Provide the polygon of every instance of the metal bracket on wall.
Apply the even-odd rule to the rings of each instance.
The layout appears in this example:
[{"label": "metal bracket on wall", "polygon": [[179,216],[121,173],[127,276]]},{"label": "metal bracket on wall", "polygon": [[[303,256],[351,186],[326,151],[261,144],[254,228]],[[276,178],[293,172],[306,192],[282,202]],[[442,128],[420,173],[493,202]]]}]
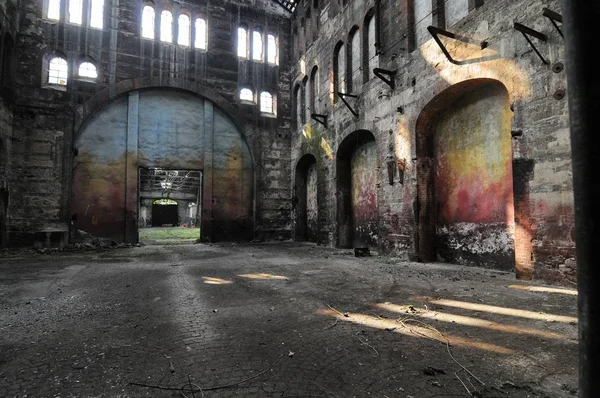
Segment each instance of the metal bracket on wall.
[{"label": "metal bracket on wall", "polygon": [[324,126],[325,128],[329,127],[327,125],[328,115],[324,114],[320,114],[312,113],[311,115],[311,119],[312,119]]},{"label": "metal bracket on wall", "polygon": [[528,27],[519,23],[514,22],[514,28],[522,33],[525,38],[535,52],[537,54],[544,64],[550,64],[541,54],[531,40],[529,36],[534,37],[543,42],[547,42],[547,37],[546,35]]},{"label": "metal bracket on wall", "polygon": [[441,35],[462,42],[479,46],[483,50],[488,46],[488,42],[484,40],[485,41],[478,41],[465,36],[459,35],[434,26],[428,26],[427,29],[446,57],[448,61],[454,64],[459,65],[463,64],[463,62],[454,60],[440,39],[438,35]]},{"label": "metal bracket on wall", "polygon": [[337,94],[346,106],[352,113],[355,117],[358,117],[359,115],[346,100],[345,97],[355,98],[355,99],[359,97],[356,95],[339,92],[337,92]]},{"label": "metal bracket on wall", "polygon": [[392,71],[380,68],[374,68],[373,71],[374,75],[387,84],[393,89],[395,88],[395,76],[397,72],[396,70]]},{"label": "metal bracket on wall", "polygon": [[547,8],[543,8],[543,16],[547,17],[551,22],[554,26],[562,38],[564,39],[564,37],[562,31],[558,25],[557,22],[561,24],[563,23],[562,19],[562,15],[558,13]]}]

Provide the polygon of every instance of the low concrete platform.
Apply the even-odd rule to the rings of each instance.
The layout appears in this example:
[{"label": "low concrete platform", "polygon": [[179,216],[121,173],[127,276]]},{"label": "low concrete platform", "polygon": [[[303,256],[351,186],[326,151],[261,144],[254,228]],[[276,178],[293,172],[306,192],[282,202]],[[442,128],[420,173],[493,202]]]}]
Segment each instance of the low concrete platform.
[{"label": "low concrete platform", "polygon": [[441,264],[420,264],[379,257],[355,258],[352,251],[287,242],[274,244],[222,245],[197,244],[138,247],[89,252],[42,254],[20,252],[0,256],[0,397],[383,397],[425,398],[446,397],[566,397],[577,395],[577,333],[576,290],[516,281],[513,274]]}]

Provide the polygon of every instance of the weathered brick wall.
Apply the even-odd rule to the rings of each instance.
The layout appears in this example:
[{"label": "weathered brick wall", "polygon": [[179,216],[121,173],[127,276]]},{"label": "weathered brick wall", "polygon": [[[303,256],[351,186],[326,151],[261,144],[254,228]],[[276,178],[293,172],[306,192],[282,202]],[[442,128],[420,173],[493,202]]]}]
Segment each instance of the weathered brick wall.
[{"label": "weathered brick wall", "polygon": [[[289,82],[287,49],[289,45],[289,18],[281,7],[269,0],[187,1],[182,2],[160,1],[154,3],[157,9],[172,8],[176,19],[178,9],[187,9],[193,14],[206,16],[208,29],[208,52],[141,38],[140,27],[142,1],[107,0],[103,30],[43,19],[43,0],[20,3],[20,24],[16,50],[17,72],[14,77],[15,90],[13,132],[11,152],[13,161],[9,181],[11,186],[10,225],[10,238],[13,244],[30,244],[36,231],[68,229],[71,215],[70,198],[73,156],[73,141],[85,120],[116,97],[132,90],[150,87],[169,87],[187,90],[208,98],[240,124],[253,154],[256,186],[255,211],[255,238],[285,238],[290,236],[290,190],[288,181],[290,173],[289,114]],[[278,66],[238,59],[236,52],[236,30],[239,23],[261,27],[278,35],[280,53]],[[260,114],[258,106],[240,105],[237,95],[240,85],[251,85],[255,90],[266,89],[277,94],[277,118],[266,118]],[[59,54],[68,60],[71,79],[65,90],[57,90],[44,84],[44,61],[50,54]],[[83,58],[97,65],[99,76],[95,84],[75,79],[73,70]]]},{"label": "weathered brick wall", "polygon": [[[441,17],[431,2],[416,0],[381,0],[380,32],[382,52],[378,58],[379,67],[396,71],[394,90],[371,73],[368,81],[352,89],[359,99],[347,98],[360,115],[356,118],[340,100],[333,105],[330,100],[334,47],[338,41],[348,42],[348,35],[355,25],[364,31],[364,18],[375,6],[375,0],[356,0],[344,7],[336,0],[320,2],[318,35],[307,42],[300,22],[311,2],[302,2],[292,22],[293,30],[300,32],[291,41],[298,44],[293,68],[292,89],[308,75],[315,64],[319,69],[318,113],[328,114],[328,128],[314,122],[293,124],[292,143],[292,168],[306,152],[315,155],[318,162],[320,236],[329,244],[336,244],[336,183],[335,157],[340,142],[353,131],[366,128],[376,136],[379,166],[378,171],[379,245],[381,251],[416,257],[418,249],[416,142],[417,121],[426,105],[452,85],[473,79],[493,79],[506,87],[513,113],[511,130],[522,132],[513,138],[513,170],[516,229],[515,244],[517,264],[523,277],[530,275],[553,280],[573,280],[574,229],[569,136],[565,72],[558,63],[564,63],[564,42],[549,20],[542,15],[544,6],[560,13],[559,1],[485,1],[483,6],[469,10],[469,2],[451,0],[445,3],[445,28],[452,32],[488,43],[486,49],[445,38],[441,38],[452,56],[463,64],[450,63],[426,29],[430,25],[440,24]],[[512,28],[516,21],[545,34],[548,42],[532,39],[548,64],[542,62],[520,32]],[[387,163],[388,159],[405,161],[404,184],[400,184],[396,174],[393,186],[388,183]]]}]

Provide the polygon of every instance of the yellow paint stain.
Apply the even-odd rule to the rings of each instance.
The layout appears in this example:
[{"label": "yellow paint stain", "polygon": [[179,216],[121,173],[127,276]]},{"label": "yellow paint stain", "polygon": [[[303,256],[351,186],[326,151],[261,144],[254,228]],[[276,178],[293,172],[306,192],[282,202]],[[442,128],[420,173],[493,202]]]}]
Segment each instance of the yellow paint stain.
[{"label": "yellow paint stain", "polygon": [[325,139],[326,138],[322,138],[321,141],[321,147],[325,153],[326,157],[331,160],[335,159],[334,158],[334,155],[332,150],[330,146]]},{"label": "yellow paint stain", "polygon": [[313,135],[313,129],[311,125],[310,124],[306,124],[303,130],[303,136],[307,139],[312,139]]}]

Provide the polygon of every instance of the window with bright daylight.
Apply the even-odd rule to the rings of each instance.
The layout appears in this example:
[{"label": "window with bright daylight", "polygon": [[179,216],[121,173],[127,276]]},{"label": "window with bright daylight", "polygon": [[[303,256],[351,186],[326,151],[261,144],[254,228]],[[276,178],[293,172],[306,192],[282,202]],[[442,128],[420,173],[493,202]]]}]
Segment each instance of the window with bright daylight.
[{"label": "window with bright daylight", "polygon": [[197,18],[195,22],[195,36],[194,47],[200,49],[207,50],[207,26],[206,21],[202,18]]},{"label": "window with bright daylight", "polygon": [[190,17],[185,14],[180,14],[178,20],[178,44],[184,46],[190,46],[191,34],[191,30]]},{"label": "window with bright daylight", "polygon": [[82,22],[83,6],[83,0],[69,0],[69,5],[68,9],[69,15],[69,22],[72,23],[77,24],[81,24]]},{"label": "window with bright daylight", "polygon": [[276,64],[278,63],[277,58],[278,57],[277,50],[277,42],[276,38],[273,34],[269,34],[267,37],[267,62],[271,64]]},{"label": "window with bright daylight", "polygon": [[48,79],[48,83],[52,84],[63,85],[67,85],[68,75],[68,65],[65,59],[58,57],[53,57],[49,62]]},{"label": "window with bright daylight", "polygon": [[272,96],[269,92],[263,91],[260,96],[260,110],[262,113],[266,113],[273,114],[273,98]]},{"label": "window with bright daylight", "polygon": [[254,102],[254,94],[252,90],[247,88],[244,88],[240,90],[240,100]]},{"label": "window with bright daylight", "polygon": [[151,39],[155,38],[155,9],[149,6],[144,6],[142,13],[142,37]]},{"label": "window with bright daylight", "polygon": [[239,57],[246,58],[248,57],[247,50],[247,30],[243,27],[238,27],[238,31],[237,40],[238,38],[237,47],[237,53]]},{"label": "window with bright daylight", "polygon": [[61,1],[59,0],[49,0],[47,6],[48,4],[47,13],[47,18],[50,19],[56,20],[60,20],[60,13]]},{"label": "window with bright daylight", "polygon": [[163,10],[161,14],[160,27],[160,37],[161,41],[171,43],[173,40],[173,17],[171,12],[167,10]]},{"label": "window with bright daylight", "polygon": [[91,0],[90,21],[90,27],[101,29],[103,29],[104,21],[104,0]]},{"label": "window with bright daylight", "polygon": [[80,77],[92,79],[96,79],[98,76],[97,69],[94,64],[93,64],[89,62],[82,62],[79,67],[78,72],[78,76]]},{"label": "window with bright daylight", "polygon": [[259,31],[253,31],[252,40],[252,59],[255,60],[262,61],[263,59],[263,37],[261,32]]}]

